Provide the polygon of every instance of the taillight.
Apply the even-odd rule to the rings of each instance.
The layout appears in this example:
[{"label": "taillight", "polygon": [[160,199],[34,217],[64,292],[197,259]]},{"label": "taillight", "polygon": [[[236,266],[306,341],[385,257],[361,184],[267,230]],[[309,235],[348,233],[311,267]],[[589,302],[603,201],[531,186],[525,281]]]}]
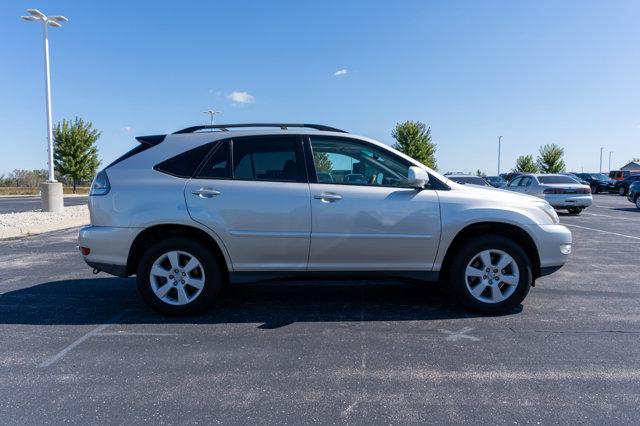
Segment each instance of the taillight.
[{"label": "taillight", "polygon": [[106,195],[110,190],[110,183],[105,170],[99,172],[93,180],[89,196],[93,196]]},{"label": "taillight", "polygon": [[80,251],[81,251],[82,255],[87,256],[90,254],[90,248],[86,247],[79,247]]},{"label": "taillight", "polygon": [[559,188],[548,188],[543,191],[544,194],[590,194],[592,189],[588,188],[579,188],[575,189]]},{"label": "taillight", "polygon": [[543,191],[544,194],[561,194],[563,193],[563,189],[557,188],[548,188]]}]

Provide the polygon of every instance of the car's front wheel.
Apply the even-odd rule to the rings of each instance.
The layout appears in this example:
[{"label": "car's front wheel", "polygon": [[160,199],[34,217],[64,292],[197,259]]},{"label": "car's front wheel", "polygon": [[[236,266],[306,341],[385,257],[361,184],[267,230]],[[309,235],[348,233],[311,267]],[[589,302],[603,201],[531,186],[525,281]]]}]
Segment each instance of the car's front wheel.
[{"label": "car's front wheel", "polygon": [[595,186],[592,186],[592,192],[593,194],[597,194],[599,191],[599,187],[597,185],[593,185]]},{"label": "car's front wheel", "polygon": [[640,209],[640,196],[636,196],[635,200],[635,204],[638,209]]},{"label": "car's front wheel", "polygon": [[143,255],[138,266],[137,277],[137,286],[142,297],[149,306],[161,314],[171,316],[182,316],[200,313],[211,306],[220,290],[221,284],[221,271],[218,261],[208,248],[197,242],[179,237],[172,237],[153,244]]},{"label": "car's front wheel", "polygon": [[618,194],[622,196],[626,195],[626,188],[625,190],[624,186],[620,186],[618,190]]},{"label": "car's front wheel", "polygon": [[476,237],[459,248],[451,264],[449,272],[449,287],[452,294],[457,301],[470,310],[487,314],[497,314],[506,313],[512,310],[522,302],[528,293],[533,280],[531,261],[523,249],[513,241],[502,236],[490,234]]}]

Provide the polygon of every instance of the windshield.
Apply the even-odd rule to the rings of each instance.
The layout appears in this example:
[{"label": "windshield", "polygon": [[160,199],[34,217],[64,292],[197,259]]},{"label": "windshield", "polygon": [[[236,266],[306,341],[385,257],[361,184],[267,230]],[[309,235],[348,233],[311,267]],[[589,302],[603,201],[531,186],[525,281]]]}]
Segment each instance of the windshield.
[{"label": "windshield", "polygon": [[540,176],[539,175],[538,180],[541,184],[575,184],[579,182],[575,179],[567,176]]},{"label": "windshield", "polygon": [[607,178],[604,174],[591,174],[591,176],[593,179],[600,180],[608,180],[608,176]]},{"label": "windshield", "polygon": [[486,186],[486,182],[481,178],[479,177],[470,176],[466,177],[451,177],[449,178],[455,182],[463,184],[471,184],[475,185]]},{"label": "windshield", "polygon": [[485,179],[491,182],[507,182],[502,177],[498,176],[490,176]]}]

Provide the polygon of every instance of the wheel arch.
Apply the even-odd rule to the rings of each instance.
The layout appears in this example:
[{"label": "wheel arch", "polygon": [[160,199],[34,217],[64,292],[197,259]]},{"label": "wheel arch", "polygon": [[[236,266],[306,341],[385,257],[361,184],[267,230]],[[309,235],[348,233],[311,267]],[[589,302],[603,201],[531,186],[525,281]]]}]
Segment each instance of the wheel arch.
[{"label": "wheel arch", "polygon": [[126,268],[128,276],[136,273],[140,259],[145,250],[155,243],[169,237],[186,237],[199,242],[209,248],[219,262],[225,274],[232,270],[230,260],[214,237],[205,231],[199,228],[187,225],[179,224],[161,224],[146,228],[139,233],[134,240],[129,251]]},{"label": "wheel arch", "polygon": [[492,222],[488,221],[469,224],[458,232],[449,246],[443,259],[441,270],[442,275],[446,277],[454,255],[460,246],[464,244],[467,239],[482,235],[492,234],[503,236],[512,240],[522,247],[522,248],[529,257],[532,265],[534,279],[541,276],[541,271],[540,260],[538,250],[534,240],[528,232],[516,225],[502,222]]}]

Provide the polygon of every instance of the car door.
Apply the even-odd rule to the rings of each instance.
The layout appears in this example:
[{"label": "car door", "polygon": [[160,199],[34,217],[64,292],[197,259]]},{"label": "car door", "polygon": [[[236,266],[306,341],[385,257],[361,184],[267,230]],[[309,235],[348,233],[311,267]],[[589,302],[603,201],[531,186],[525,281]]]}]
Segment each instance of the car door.
[{"label": "car door", "polygon": [[191,217],[216,232],[227,248],[235,271],[267,271],[272,270],[301,271],[306,269],[309,249],[311,226],[310,196],[300,137],[293,135],[273,135],[275,136],[243,137],[222,141],[210,155],[186,186],[185,196]]},{"label": "car door", "polygon": [[528,176],[523,176],[518,185],[519,191],[520,192],[526,194],[530,194],[534,188],[532,184],[533,184],[533,180],[532,177]]},{"label": "car door", "polygon": [[506,188],[507,189],[511,191],[517,192],[521,192],[519,184],[522,179],[522,177],[516,177],[509,182]]},{"label": "car door", "polygon": [[[355,139],[320,136],[311,136],[308,141],[313,158],[308,158],[310,181],[312,215],[311,238],[308,269],[313,271],[334,270],[368,271],[375,270],[392,270],[403,271],[414,270],[427,271],[432,269],[438,246],[440,231],[440,212],[437,192],[432,189],[420,190],[408,187],[406,180],[409,163],[393,154],[374,145]],[[315,174],[320,174],[323,179],[317,179]]]}]

